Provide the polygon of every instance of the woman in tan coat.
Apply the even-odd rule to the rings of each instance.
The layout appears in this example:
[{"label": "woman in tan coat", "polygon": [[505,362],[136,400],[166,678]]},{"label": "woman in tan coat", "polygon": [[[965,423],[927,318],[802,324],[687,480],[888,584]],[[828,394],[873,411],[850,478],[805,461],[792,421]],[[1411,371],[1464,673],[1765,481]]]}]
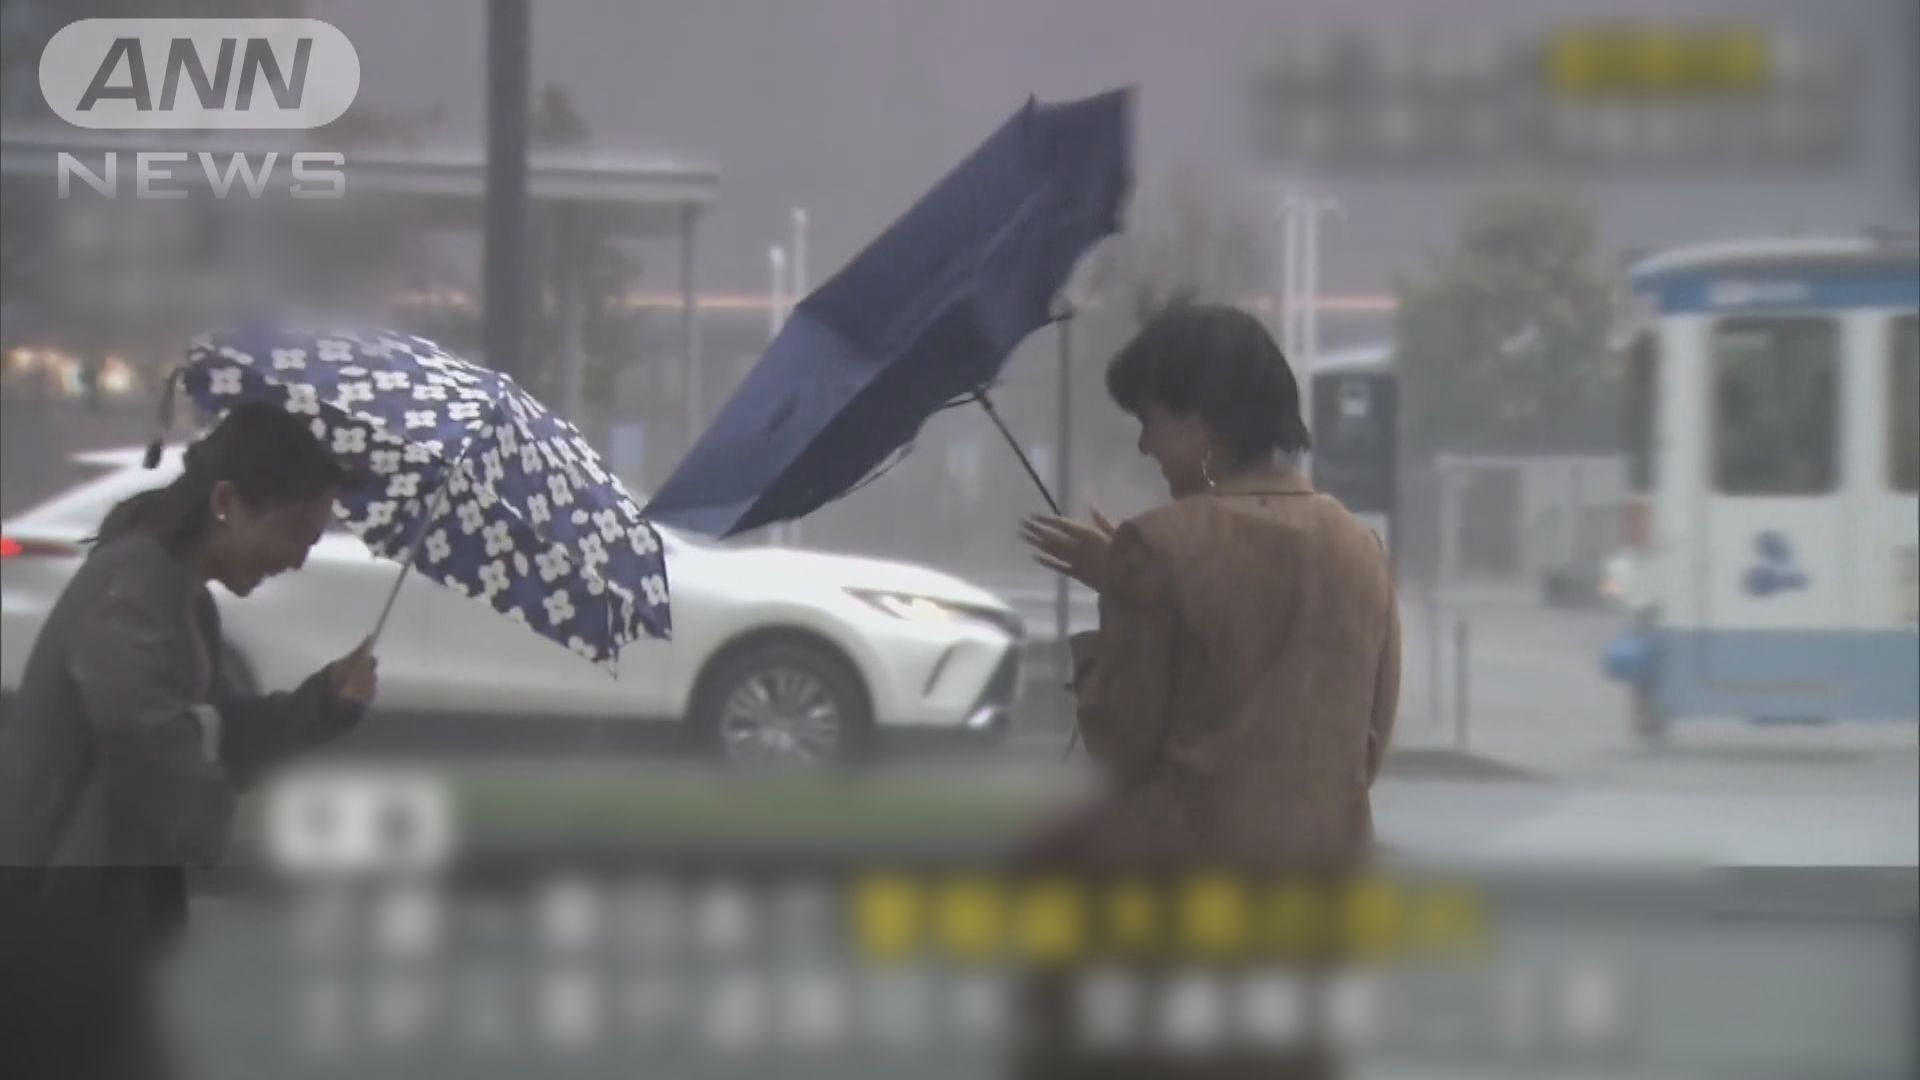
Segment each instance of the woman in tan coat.
[{"label": "woman in tan coat", "polygon": [[1195,860],[1276,867],[1347,865],[1365,857],[1372,835],[1368,789],[1379,772],[1393,726],[1399,686],[1399,628],[1390,572],[1379,538],[1331,498],[1316,493],[1295,462],[1309,448],[1298,385],[1279,348],[1256,318],[1233,308],[1180,305],[1158,316],[1112,360],[1106,382],[1116,403],[1140,422],[1139,450],[1157,462],[1172,496],[1168,504],[1115,527],[1096,513],[1091,524],[1050,517],[1025,521],[1022,534],[1043,564],[1074,577],[1100,593],[1100,629],[1073,641],[1079,729],[1107,792],[1048,838],[1055,854],[1098,861]]}]

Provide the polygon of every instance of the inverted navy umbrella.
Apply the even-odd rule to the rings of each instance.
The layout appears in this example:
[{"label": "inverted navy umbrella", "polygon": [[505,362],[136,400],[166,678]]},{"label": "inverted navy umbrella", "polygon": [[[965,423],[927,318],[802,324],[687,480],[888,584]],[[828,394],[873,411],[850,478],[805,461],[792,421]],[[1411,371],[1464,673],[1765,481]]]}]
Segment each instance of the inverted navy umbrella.
[{"label": "inverted navy umbrella", "polygon": [[936,411],[971,398],[991,407],[985,395],[1019,341],[1054,319],[1052,301],[1084,253],[1118,228],[1130,186],[1131,90],[1121,90],[1074,102],[1046,106],[1030,101],[872,244],[797,307],[769,349],[645,509],[649,519],[720,537],[803,516],[850,491],[905,446]]},{"label": "inverted navy umbrella", "polygon": [[[311,430],[365,483],[340,495],[337,513],[374,553],[403,564],[379,622],[382,627],[409,569],[477,601],[589,660],[610,667],[622,646],[642,636],[669,637],[671,626],[666,569],[659,537],[618,479],[609,474],[575,428],[518,387],[509,376],[460,360],[424,338],[401,333],[268,328],[206,334],[194,340],[178,377],[189,398],[215,417],[243,402],[266,401],[310,420]],[[171,389],[162,406],[163,433],[171,411]]]}]

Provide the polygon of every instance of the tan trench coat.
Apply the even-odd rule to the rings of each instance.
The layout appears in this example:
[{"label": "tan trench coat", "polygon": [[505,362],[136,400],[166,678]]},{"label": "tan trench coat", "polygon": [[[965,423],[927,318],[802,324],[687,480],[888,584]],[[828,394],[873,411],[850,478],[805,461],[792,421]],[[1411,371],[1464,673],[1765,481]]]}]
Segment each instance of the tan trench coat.
[{"label": "tan trench coat", "polygon": [[[1389,568],[1380,540],[1333,499],[1316,494],[1301,474],[1273,466],[1128,521],[1115,534],[1100,583],[1100,630],[1074,640],[1078,721],[1089,753],[1106,777],[1106,795],[1049,829],[1021,857],[1029,868],[1207,867],[1258,872],[1345,871],[1366,860],[1372,836],[1368,789],[1378,774],[1392,733],[1399,691],[1399,624]],[[1026,972],[1019,1011],[1029,1030],[1008,1063],[1020,1077],[1320,1078],[1341,1075],[1337,1051],[1314,1038],[1291,1052],[1170,1059],[1144,1052],[1123,1061],[1080,1058],[1073,1048],[1074,970]]]},{"label": "tan trench coat", "polygon": [[1088,852],[1104,858],[1204,859],[1265,866],[1338,863],[1364,858],[1372,837],[1368,791],[1381,766],[1393,727],[1399,690],[1399,623],[1389,567],[1379,538],[1332,498],[1317,494],[1301,473],[1275,466],[1246,473],[1208,493],[1187,497],[1125,523],[1115,534],[1101,583],[1100,630],[1075,642],[1078,721],[1089,753],[1111,781],[1112,798],[1086,819]]}]

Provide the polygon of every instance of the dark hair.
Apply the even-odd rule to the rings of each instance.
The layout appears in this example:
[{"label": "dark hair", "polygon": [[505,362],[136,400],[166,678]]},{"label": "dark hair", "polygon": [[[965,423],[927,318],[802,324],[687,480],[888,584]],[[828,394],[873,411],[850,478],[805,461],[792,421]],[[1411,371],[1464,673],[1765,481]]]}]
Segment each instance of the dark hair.
[{"label": "dark hair", "polygon": [[[210,524],[212,492],[220,481],[229,482],[246,505],[257,508],[305,501],[350,485],[350,475],[301,420],[276,406],[250,402],[233,408],[209,433],[186,448],[183,471],[170,485],[134,495],[116,504],[106,516],[93,540],[103,542],[140,528],[153,532],[170,551],[183,555],[203,538]],[[149,451],[149,468],[158,457]]]},{"label": "dark hair", "polygon": [[1240,465],[1250,463],[1278,451],[1297,453],[1309,449],[1310,439],[1302,417],[1299,387],[1288,362],[1262,323],[1246,312],[1228,306],[1178,303],[1155,315],[1111,361],[1106,378],[1109,393],[1123,410],[1138,417],[1149,401],[1176,413],[1197,417],[1223,440]]}]

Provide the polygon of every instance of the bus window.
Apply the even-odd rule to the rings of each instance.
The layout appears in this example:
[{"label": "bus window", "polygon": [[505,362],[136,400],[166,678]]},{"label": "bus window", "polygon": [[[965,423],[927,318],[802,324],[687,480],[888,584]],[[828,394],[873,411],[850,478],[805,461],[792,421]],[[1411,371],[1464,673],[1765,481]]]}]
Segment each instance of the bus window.
[{"label": "bus window", "polygon": [[1644,331],[1635,335],[1623,355],[1622,440],[1626,458],[1628,487],[1631,492],[1644,493],[1653,490],[1657,480],[1656,437],[1659,367],[1658,343],[1652,331]]},{"label": "bus window", "polygon": [[1891,329],[1891,348],[1888,360],[1887,399],[1890,403],[1889,446],[1889,480],[1894,490],[1904,493],[1913,493],[1920,489],[1920,317],[1909,315],[1894,320]]},{"label": "bus window", "polygon": [[1813,495],[1833,490],[1837,477],[1837,327],[1831,319],[1807,317],[1728,318],[1715,328],[1712,341],[1714,399],[1715,487],[1729,495]]}]

